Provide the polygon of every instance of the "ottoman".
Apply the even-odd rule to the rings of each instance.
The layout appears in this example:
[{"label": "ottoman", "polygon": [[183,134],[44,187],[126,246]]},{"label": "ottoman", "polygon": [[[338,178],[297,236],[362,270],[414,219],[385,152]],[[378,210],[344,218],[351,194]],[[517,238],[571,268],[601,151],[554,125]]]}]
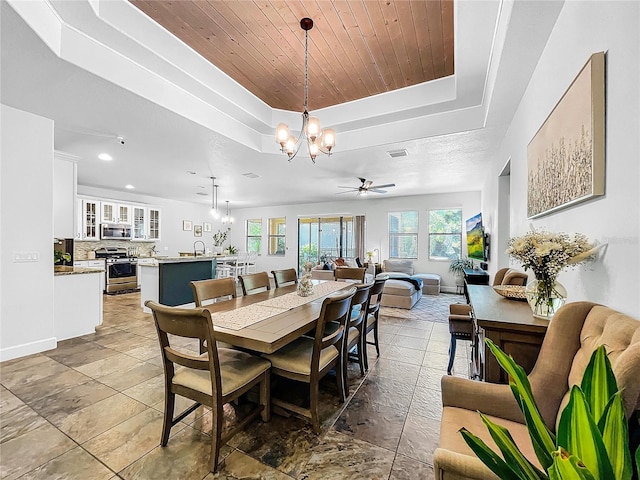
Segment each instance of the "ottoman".
[{"label": "ottoman", "polygon": [[426,294],[435,295],[439,295],[440,291],[440,283],[441,279],[440,275],[436,274],[414,274],[413,276],[421,279],[423,283],[422,293]]},{"label": "ottoman", "polygon": [[400,277],[409,277],[405,274],[391,272],[387,274],[383,273],[379,275],[390,277],[385,284],[381,300],[381,305],[383,306],[408,309],[412,308],[422,296],[422,290],[417,288],[410,282],[398,279]]}]

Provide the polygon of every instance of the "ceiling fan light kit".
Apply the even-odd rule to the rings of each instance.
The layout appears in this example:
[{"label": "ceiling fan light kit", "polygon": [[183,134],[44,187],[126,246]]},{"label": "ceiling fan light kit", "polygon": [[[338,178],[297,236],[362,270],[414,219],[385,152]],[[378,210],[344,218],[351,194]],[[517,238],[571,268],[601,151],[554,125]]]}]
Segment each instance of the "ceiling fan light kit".
[{"label": "ceiling fan light kit", "polygon": [[283,123],[278,124],[276,128],[276,142],[280,144],[281,151],[287,154],[290,162],[295,157],[300,150],[303,138],[306,142],[309,155],[313,163],[315,163],[315,159],[319,153],[331,155],[331,151],[335,145],[336,135],[335,130],[328,128],[323,131],[320,126],[320,122],[318,118],[309,116],[308,109],[308,32],[313,26],[313,20],[305,17],[300,20],[300,26],[305,32],[304,99],[304,110],[302,114],[302,125],[300,133],[297,138],[291,134],[287,125]]},{"label": "ceiling fan light kit", "polygon": [[344,188],[350,190],[343,192],[338,192],[338,194],[346,193],[350,193],[355,191],[357,196],[364,196],[371,192],[382,194],[388,193],[387,191],[382,189],[386,188],[395,187],[395,184],[392,183],[380,185],[373,185],[373,181],[360,177],[357,178],[361,181],[361,185],[359,187],[339,186],[337,188]]}]

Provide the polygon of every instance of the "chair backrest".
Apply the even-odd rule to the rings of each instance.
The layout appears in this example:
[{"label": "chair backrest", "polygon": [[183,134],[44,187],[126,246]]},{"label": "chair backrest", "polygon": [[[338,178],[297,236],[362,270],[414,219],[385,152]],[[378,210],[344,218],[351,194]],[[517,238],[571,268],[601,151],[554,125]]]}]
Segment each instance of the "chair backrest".
[{"label": "chair backrest", "polygon": [[[332,345],[341,350],[337,345],[342,341],[345,331],[347,318],[350,311],[351,301],[356,292],[355,286],[344,291],[343,290],[324,299],[316,328],[311,367],[313,375],[314,367],[317,371],[322,350]],[[325,325],[331,321],[339,323],[340,327],[333,332],[325,336]]]},{"label": "chair backrest", "polygon": [[236,297],[236,286],[234,280],[231,278],[222,278],[218,279],[212,279],[196,281],[191,281],[190,284],[193,291],[196,307],[201,307],[207,304],[212,303],[218,300],[225,300]]},{"label": "chair backrest", "polygon": [[336,280],[355,280],[363,284],[365,278],[366,268],[354,267],[337,267],[334,272],[334,276]]},{"label": "chair backrest", "polygon": [[275,286],[276,288],[298,282],[297,271],[293,268],[289,268],[291,269],[277,270],[271,272],[274,278]]},{"label": "chair backrest", "polygon": [[[221,397],[221,388],[220,367],[212,321],[209,311],[203,308],[187,308],[169,307],[149,300],[144,303],[152,311],[160,345],[167,386],[169,388],[175,372],[174,363],[184,367],[199,370],[208,370],[211,374],[212,389],[213,397]],[[174,348],[171,344],[173,337],[198,339],[201,344],[205,343],[207,356],[203,358],[194,353],[185,353],[184,349]]]},{"label": "chair backrest", "polygon": [[357,327],[362,333],[362,325],[364,325],[363,320],[367,318],[368,312],[368,305],[372,284],[360,284],[356,286],[356,291],[351,300],[351,303],[348,324],[348,328]]},{"label": "chair backrest", "polygon": [[372,314],[376,315],[380,308],[380,304],[384,287],[388,277],[381,276],[381,277],[375,279],[375,280],[369,291],[369,299],[367,308],[368,314]]},{"label": "chair backrest", "polygon": [[528,275],[524,272],[509,268],[502,268],[496,272],[493,282],[493,286],[502,285],[518,285],[522,286],[526,285],[528,279]]},{"label": "chair backrest", "polygon": [[251,294],[258,293],[266,290],[270,290],[270,282],[268,274],[265,272],[254,273],[256,274],[242,275],[239,276],[242,290],[244,296]]},{"label": "chair backrest", "polygon": [[559,414],[568,401],[571,386],[580,383],[592,353],[599,345],[605,345],[622,397],[627,417],[636,409],[640,409],[640,328],[640,321],[609,308],[589,302],[574,302],[566,305],[557,312],[550,323],[535,366],[529,377],[538,405],[545,421],[550,428],[554,429],[559,421]]}]

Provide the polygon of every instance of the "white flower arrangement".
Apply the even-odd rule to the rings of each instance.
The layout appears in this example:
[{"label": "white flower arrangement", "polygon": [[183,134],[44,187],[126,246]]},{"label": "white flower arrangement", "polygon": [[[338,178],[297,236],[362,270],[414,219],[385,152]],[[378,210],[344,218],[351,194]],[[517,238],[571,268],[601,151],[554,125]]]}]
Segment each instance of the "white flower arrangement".
[{"label": "white flower arrangement", "polygon": [[217,233],[213,235],[214,246],[219,247],[223,245],[226,240],[230,229],[228,229],[225,231],[218,230],[218,232]]}]

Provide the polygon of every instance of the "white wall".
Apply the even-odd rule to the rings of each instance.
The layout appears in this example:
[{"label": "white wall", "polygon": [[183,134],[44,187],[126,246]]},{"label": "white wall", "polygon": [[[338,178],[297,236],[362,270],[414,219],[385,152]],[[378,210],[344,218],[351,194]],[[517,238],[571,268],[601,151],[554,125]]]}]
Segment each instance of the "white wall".
[{"label": "white wall", "polygon": [[[235,220],[227,243],[238,246],[241,251],[246,249],[245,234],[247,219],[262,219],[263,228],[262,251],[256,263],[257,271],[268,271],[284,268],[297,267],[297,218],[302,217],[337,215],[366,215],[366,235],[365,250],[380,249],[380,258],[373,261],[380,261],[388,258],[389,251],[388,238],[388,211],[419,210],[419,230],[418,259],[414,262],[416,273],[436,273],[442,275],[442,285],[449,287],[451,291],[455,291],[455,281],[453,276],[448,273],[449,261],[428,261],[428,210],[444,208],[463,208],[463,220],[480,212],[480,192],[463,192],[461,193],[437,194],[394,198],[367,196],[369,197],[337,202],[240,209],[231,212]],[[267,243],[268,219],[276,217],[286,217],[286,237],[287,251],[285,256],[267,256]],[[219,228],[214,224],[214,232]]]},{"label": "white wall", "polygon": [[[0,296],[0,361],[26,355],[55,347],[53,312],[53,149],[53,121],[0,104],[1,159],[0,168]],[[38,262],[14,263],[14,254],[19,252],[38,252],[39,258]]]},{"label": "white wall", "polygon": [[[603,255],[593,265],[560,273],[559,281],[567,287],[570,301],[589,300],[604,304],[640,318],[640,198],[639,194],[640,122],[640,2],[572,1],[565,4],[525,93],[499,150],[491,154],[493,169],[483,189],[483,210],[498,215],[498,175],[507,160],[511,157],[511,186],[510,231],[512,236],[523,234],[532,227],[556,232],[582,232],[592,240],[608,244]],[[533,220],[526,219],[527,145],[590,56],[597,51],[606,51],[606,196]],[[491,270],[500,266],[493,264]]]}]

